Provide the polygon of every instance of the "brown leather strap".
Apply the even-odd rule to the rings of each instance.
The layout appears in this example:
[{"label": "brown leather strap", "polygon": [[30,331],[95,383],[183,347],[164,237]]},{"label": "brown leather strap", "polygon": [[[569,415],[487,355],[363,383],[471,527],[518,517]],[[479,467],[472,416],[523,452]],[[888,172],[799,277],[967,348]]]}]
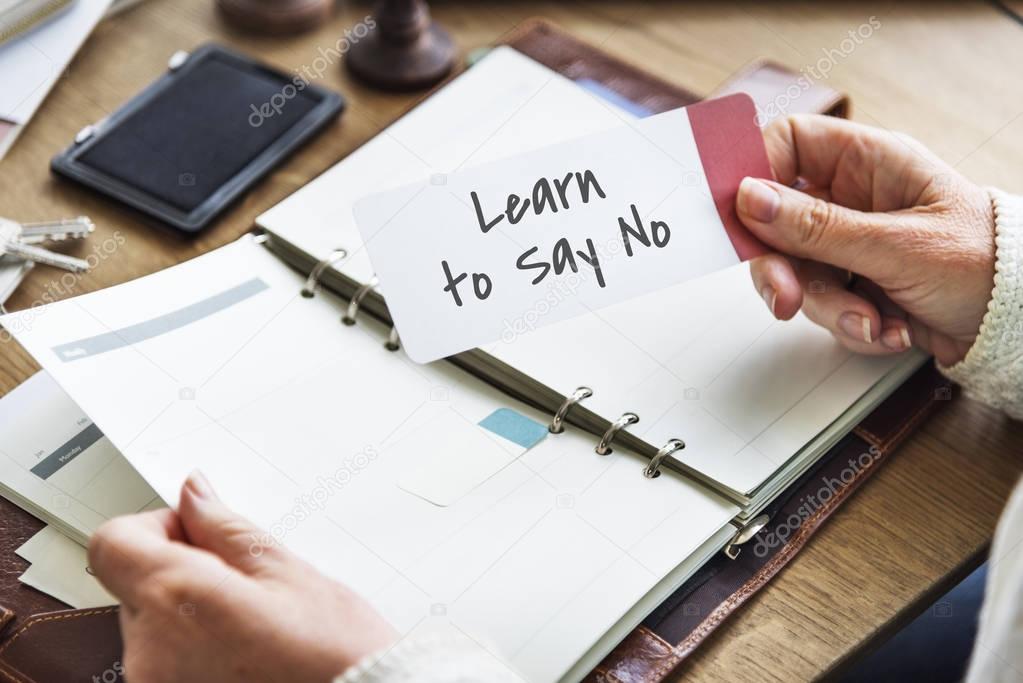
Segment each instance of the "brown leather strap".
[{"label": "brown leather strap", "polygon": [[586,679],[587,683],[605,683],[609,681],[624,683],[636,683],[660,680],[674,665],[675,658],[674,647],[649,629],[641,626],[630,633]]}]

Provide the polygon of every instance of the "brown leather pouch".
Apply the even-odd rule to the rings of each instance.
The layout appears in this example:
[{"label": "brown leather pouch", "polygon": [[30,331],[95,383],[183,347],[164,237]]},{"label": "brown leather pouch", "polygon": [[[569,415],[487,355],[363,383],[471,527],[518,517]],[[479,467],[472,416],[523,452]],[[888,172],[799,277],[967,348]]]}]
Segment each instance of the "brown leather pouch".
[{"label": "brown leather pouch", "polygon": [[92,683],[96,681],[123,681],[123,670],[117,606],[93,609],[69,610],[33,615],[11,632],[0,647],[0,680],[16,683]]},{"label": "brown leather pouch", "polygon": [[[666,678],[700,643],[787,564],[828,517],[885,461],[901,442],[940,402],[951,398],[951,388],[928,363],[874,411],[813,468],[774,501],[767,511],[771,522],[733,551],[734,559],[720,552],[635,629],[587,678],[593,681],[655,682]],[[5,532],[0,540],[0,606],[0,629],[7,625],[6,637],[0,646],[0,679],[16,683],[117,680],[121,670],[121,644],[116,608],[37,613],[61,608],[61,603],[18,583],[17,578],[26,565],[13,551],[43,525],[23,511],[0,499],[0,526]],[[577,82],[594,84],[646,113],[657,113],[699,101],[700,96],[616,59],[545,22],[536,20],[524,23],[505,38],[505,43]],[[844,116],[850,111],[846,97],[770,62],[755,62],[714,94],[744,91],[752,95],[765,120],[788,113],[815,112]],[[13,614],[36,615],[16,621]]]},{"label": "brown leather pouch", "polygon": [[597,84],[647,113],[654,114],[695,103],[703,99],[741,92],[749,94],[756,104],[761,125],[781,116],[800,113],[816,113],[847,117],[851,109],[847,96],[813,80],[810,76],[789,69],[769,60],[757,60],[748,65],[713,92],[702,96],[658,77],[634,65],[622,61],[543,20],[535,19],[522,23],[501,41],[576,82]]}]

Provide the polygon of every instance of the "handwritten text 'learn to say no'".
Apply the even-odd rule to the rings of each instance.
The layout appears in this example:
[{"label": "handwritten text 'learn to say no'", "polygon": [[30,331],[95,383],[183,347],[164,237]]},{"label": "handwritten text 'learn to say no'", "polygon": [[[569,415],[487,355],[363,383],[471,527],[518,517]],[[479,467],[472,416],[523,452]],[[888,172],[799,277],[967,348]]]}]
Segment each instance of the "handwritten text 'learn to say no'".
[{"label": "handwritten text 'learn to say no'", "polygon": [[[479,229],[485,235],[505,220],[512,225],[519,223],[529,213],[538,216],[547,212],[554,213],[570,209],[574,200],[586,204],[595,199],[606,200],[606,195],[594,173],[590,170],[569,172],[559,179],[542,177],[533,184],[531,195],[525,197],[512,193],[507,196],[502,212],[494,214],[486,213],[476,190],[470,193]],[[585,250],[574,248],[567,237],[561,237],[554,242],[549,261],[540,255],[538,246],[532,246],[521,253],[516,260],[516,268],[532,276],[531,285],[539,285],[552,272],[559,276],[569,268],[573,273],[579,273],[580,263],[591,268],[600,287],[606,287],[599,256],[592,239],[585,239]],[[624,217],[618,217],[619,230],[626,255],[631,258],[634,254],[633,240],[644,247],[664,248],[670,240],[671,230],[666,221],[652,220],[645,225],[635,204],[629,205],[631,215],[628,220]],[[446,282],[443,291],[449,292],[455,305],[463,306],[463,299],[459,287],[471,274],[467,272],[454,272],[446,259],[440,263]],[[478,300],[486,300],[493,291],[494,283],[491,276],[483,272],[473,272],[471,276],[472,293]]]}]

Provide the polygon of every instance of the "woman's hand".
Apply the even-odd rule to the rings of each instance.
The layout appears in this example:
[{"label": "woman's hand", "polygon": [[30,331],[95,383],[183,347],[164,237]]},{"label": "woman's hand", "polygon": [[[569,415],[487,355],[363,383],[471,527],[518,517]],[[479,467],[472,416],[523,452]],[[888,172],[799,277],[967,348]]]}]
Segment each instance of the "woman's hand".
[{"label": "woman's hand", "polygon": [[102,583],[123,602],[120,617],[124,648],[123,667],[130,683],[188,681],[302,683],[325,683],[367,655],[391,645],[397,637],[394,631],[365,601],[345,587],[330,580],[280,547],[262,547],[258,558],[249,552],[255,539],[262,538],[261,532],[221,503],[204,478],[195,472],[183,486],[178,513],[168,509],[114,519],[100,527],[89,545],[89,563]]},{"label": "woman's hand", "polygon": [[737,210],[742,223],[777,252],[755,259],[750,266],[755,285],[776,318],[789,320],[801,307],[808,318],[830,330],[850,350],[877,355],[902,351],[914,344],[934,355],[943,366],[962,360],[977,335],[993,288],[995,254],[993,209],[990,196],[911,138],[828,116],[792,116],[772,123],[764,132],[768,152],[778,183],[745,178],[738,193]]}]

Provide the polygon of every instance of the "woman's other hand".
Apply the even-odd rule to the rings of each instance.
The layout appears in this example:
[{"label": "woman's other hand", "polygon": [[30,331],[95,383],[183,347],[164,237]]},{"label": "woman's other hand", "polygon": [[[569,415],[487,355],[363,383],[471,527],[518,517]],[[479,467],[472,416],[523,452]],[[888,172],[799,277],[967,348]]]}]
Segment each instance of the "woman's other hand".
[{"label": "woman's other hand", "polygon": [[263,535],[255,526],[225,507],[202,476],[195,472],[183,486],[178,513],[168,509],[117,518],[104,524],[92,538],[89,548],[89,563],[99,579],[121,602],[124,676],[132,683],[158,683],[178,681],[325,683],[367,655],[386,648],[396,640],[396,633],[362,598],[278,546],[260,545],[258,553],[251,550]]},{"label": "woman's other hand", "polygon": [[756,259],[750,265],[755,286],[778,319],[789,319],[801,309],[812,320],[830,330],[849,350],[871,354],[897,353],[915,344],[949,366],[963,358],[976,337],[993,288],[995,253],[993,208],[988,192],[972,183],[911,138],[827,116],[791,116],[771,123],[764,132],[769,157],[778,182],[744,179],[736,202],[741,222],[776,252]]}]

